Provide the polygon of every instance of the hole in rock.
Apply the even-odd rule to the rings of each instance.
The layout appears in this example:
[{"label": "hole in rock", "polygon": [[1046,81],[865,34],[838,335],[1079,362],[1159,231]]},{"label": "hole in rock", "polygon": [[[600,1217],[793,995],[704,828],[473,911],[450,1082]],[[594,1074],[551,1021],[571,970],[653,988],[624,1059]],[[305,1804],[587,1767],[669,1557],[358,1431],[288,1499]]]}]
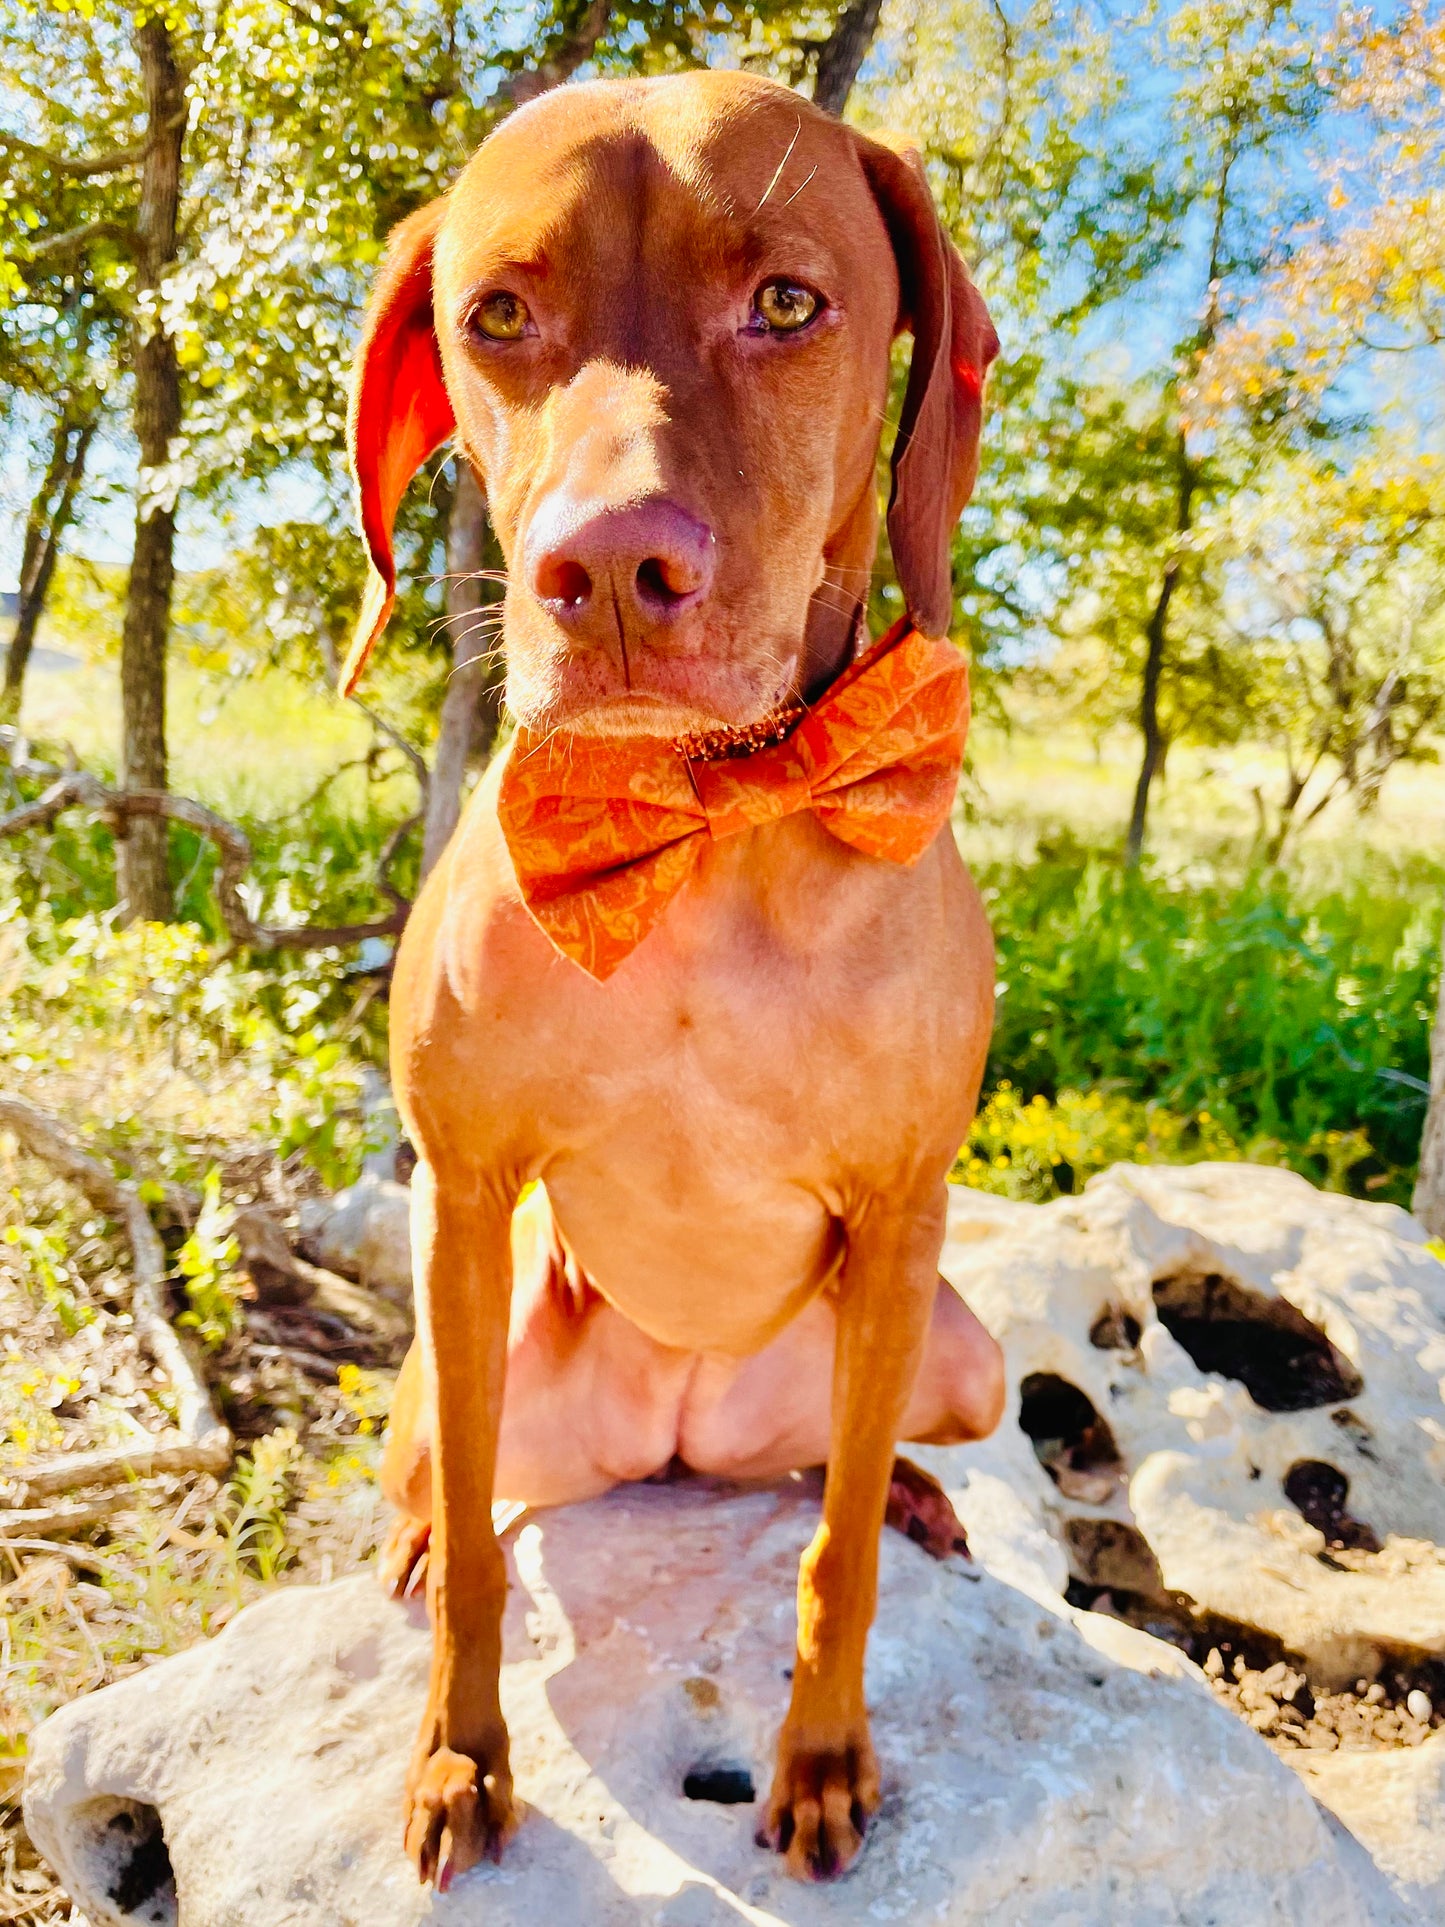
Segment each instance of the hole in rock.
[{"label": "hole in rock", "polygon": [[97,1890],[120,1916],[143,1927],[176,1927],[179,1919],[175,1880],[159,1812],[154,1806],[119,1796],[102,1796],[90,1802],[77,1817],[85,1824],[76,1831],[83,1843],[81,1872],[84,1884]]},{"label": "hole in rock", "polygon": [[683,1792],[687,1799],[724,1805],[749,1804],[755,1800],[755,1787],[750,1770],[745,1766],[730,1763],[706,1762],[694,1766],[684,1777]]},{"label": "hole in rock", "polygon": [[1086,1503],[1105,1503],[1113,1493],[1123,1475],[1123,1466],[1111,1430],[1082,1390],[1056,1374],[1037,1373],[1026,1376],[1020,1386],[1019,1424],[1031,1441],[1037,1458],[1064,1496]]},{"label": "hole in rock", "polygon": [[1091,1587],[1151,1598],[1163,1598],[1166,1591],[1157,1561],[1143,1534],[1135,1526],[1113,1519],[1071,1518],[1064,1525],[1064,1537],[1074,1568]]},{"label": "hole in rock", "polygon": [[1369,1525],[1352,1517],[1347,1508],[1349,1481],[1345,1475],[1329,1464],[1319,1461],[1300,1461],[1290,1468],[1282,1482],[1285,1495],[1306,1520],[1323,1534],[1329,1549],[1375,1553],[1381,1549],[1378,1537]]},{"label": "hole in rock", "polygon": [[1096,1349],[1132,1352],[1138,1347],[1141,1334],[1140,1322],[1130,1312],[1114,1306],[1107,1306],[1092,1326],[1089,1334],[1091,1343]]},{"label": "hole in rock", "polygon": [[1241,1382],[1257,1405],[1271,1412],[1293,1412],[1358,1397],[1364,1382],[1319,1328],[1283,1298],[1269,1298],[1220,1275],[1183,1274],[1156,1280],[1153,1289],[1159,1318],[1200,1370]]}]

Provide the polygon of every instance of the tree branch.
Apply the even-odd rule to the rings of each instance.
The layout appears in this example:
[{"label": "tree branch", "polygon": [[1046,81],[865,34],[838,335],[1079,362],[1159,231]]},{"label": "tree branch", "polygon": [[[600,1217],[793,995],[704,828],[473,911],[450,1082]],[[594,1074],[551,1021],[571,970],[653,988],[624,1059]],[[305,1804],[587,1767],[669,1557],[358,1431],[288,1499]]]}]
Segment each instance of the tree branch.
[{"label": "tree branch", "polygon": [[121,223],[104,219],[98,219],[62,233],[34,243],[29,249],[29,261],[48,260],[78,251],[94,240],[108,238],[132,245],[136,238],[133,230]]},{"label": "tree branch", "polygon": [[[76,178],[93,178],[143,164],[153,137],[149,136],[129,146],[98,155],[69,158],[10,134],[0,132],[0,148],[19,153],[36,160],[52,171]],[[177,119],[185,119],[190,111],[188,102],[186,109]],[[174,121],[161,131],[171,131]]]},{"label": "tree branch", "polygon": [[576,26],[565,33],[549,54],[532,67],[502,82],[491,97],[494,104],[520,106],[563,83],[590,57],[606,29],[611,12],[612,0],[590,0]]},{"label": "tree branch", "polygon": [[814,102],[832,115],[841,116],[860,69],[869,51],[881,17],[882,0],[851,0],[840,12],[831,34],[818,51],[813,94]]},{"label": "tree branch", "polygon": [[177,1439],[158,1438],[138,1446],[69,1454],[25,1468],[15,1476],[31,1496],[163,1471],[224,1471],[230,1462],[234,1439],[214,1410],[196,1350],[171,1324],[165,1307],[169,1267],[165,1250],[138,1192],[80,1146],[52,1114],[18,1096],[0,1091],[0,1127],[12,1132],[24,1149],[78,1189],[96,1209],[124,1224],[133,1257],[132,1315],[135,1331],[169,1381],[177,1399]]},{"label": "tree branch", "polygon": [[[383,886],[395,905],[384,917],[362,923],[333,926],[279,926],[256,923],[247,910],[238,887],[253,858],[249,840],[241,829],[194,800],[155,790],[121,790],[105,784],[87,771],[75,770],[58,776],[40,797],[0,817],[0,838],[51,825],[64,810],[83,806],[120,827],[134,819],[161,819],[181,823],[207,838],[217,850],[220,865],[215,881],[217,904],[228,934],[238,946],[258,950],[298,950],[335,947],[399,933],[412,906],[384,881]],[[383,851],[383,864],[389,864],[405,824]],[[49,775],[51,770],[31,765],[29,773]]]}]

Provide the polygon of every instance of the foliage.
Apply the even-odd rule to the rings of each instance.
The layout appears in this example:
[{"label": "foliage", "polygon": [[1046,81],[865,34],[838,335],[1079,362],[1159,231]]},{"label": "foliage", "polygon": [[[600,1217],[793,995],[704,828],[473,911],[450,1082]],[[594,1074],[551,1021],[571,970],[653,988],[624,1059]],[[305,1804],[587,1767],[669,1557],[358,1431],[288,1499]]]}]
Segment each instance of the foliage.
[{"label": "foliage", "polygon": [[[1129,875],[1088,853],[1064,849],[1025,871],[983,878],[998,948],[1000,985],[988,1080],[1063,1103],[1064,1092],[1103,1092],[1163,1106],[1188,1134],[1204,1126],[1250,1158],[1286,1162],[1318,1182],[1349,1178],[1350,1188],[1405,1203],[1424,1110],[1428,1021],[1439,962],[1441,905],[1405,888],[1391,894],[1378,877],[1295,904],[1280,874],[1257,871],[1234,883],[1216,876]],[[1079,1121],[1066,1106],[1062,1123],[1077,1130]]]},{"label": "foliage", "polygon": [[1088,1178],[1121,1161],[1166,1163],[1239,1159],[1239,1147],[1206,1110],[1190,1118],[1116,1092],[1061,1090],[1053,1101],[1039,1093],[1026,1101],[1009,1079],[1002,1079],[983,1103],[952,1174],[954,1181],[1021,1201],[1038,1202],[1082,1189]]},{"label": "foliage", "polygon": [[[73,1263],[64,1227],[54,1223],[41,1225],[17,1221],[5,1225],[2,1241],[12,1249],[19,1263],[21,1277],[34,1296],[53,1312],[67,1335],[73,1335],[91,1317],[87,1307],[77,1299]],[[11,1196],[18,1207],[21,1201],[17,1192]]]},{"label": "foliage", "polygon": [[[105,916],[91,914],[60,921],[40,905],[23,926],[19,903],[0,903],[0,962],[8,961],[11,988],[0,1018],[0,1063],[37,1098],[88,1120],[123,1163],[132,1155],[155,1160],[137,1174],[198,1184],[247,1137],[259,1148],[280,1143],[335,1185],[355,1178],[368,1142],[360,1097],[362,1068],[376,1043],[363,1011],[345,1028],[359,998],[338,955],[300,955],[268,970],[217,956],[201,931],[191,926],[137,925],[118,931]],[[197,1323],[214,1343],[228,1326],[230,1250],[216,1176],[209,1176],[216,1205],[181,1269],[195,1283]],[[4,937],[25,927],[28,942],[5,951]],[[325,1084],[318,1081],[317,1050],[324,1050]]]},{"label": "foliage", "polygon": [[237,1570],[248,1572],[264,1582],[274,1581],[290,1561],[286,1530],[286,1515],[300,1456],[298,1434],[291,1427],[280,1427],[258,1440],[251,1454],[239,1457],[223,1503],[221,1533],[228,1557]]},{"label": "foliage", "polygon": [[1337,108],[1342,134],[1321,157],[1319,198],[1287,236],[1270,273],[1237,312],[1201,369],[1194,400],[1202,419],[1218,422],[1242,411],[1267,418],[1292,440],[1307,435],[1319,416],[1351,406],[1344,383],[1353,372],[1384,357],[1419,356],[1445,339],[1445,16],[1428,0],[1410,0],[1391,15],[1345,4],[1319,52],[1322,75]]},{"label": "foliage", "polygon": [[1376,434],[1347,466],[1301,455],[1278,457],[1267,485],[1240,495],[1231,508],[1227,538],[1250,567],[1236,622],[1238,638],[1248,651],[1249,674],[1240,693],[1249,736],[1278,744],[1285,767],[1284,795],[1272,830],[1263,823],[1265,853],[1276,859],[1289,835],[1311,822],[1338,795],[1349,795],[1362,811],[1373,808],[1392,769],[1405,760],[1436,760],[1435,736],[1445,718],[1445,527],[1439,519],[1440,460],[1425,452],[1404,454]]},{"label": "foliage", "polygon": [[188,1306],[175,1319],[179,1326],[192,1328],[210,1350],[218,1349],[235,1330],[240,1312],[240,1293],[236,1270],[240,1247],[231,1229],[235,1212],[222,1201],[220,1168],[213,1166],[204,1175],[201,1206],[193,1228],[176,1255],[175,1268],[182,1281]]}]

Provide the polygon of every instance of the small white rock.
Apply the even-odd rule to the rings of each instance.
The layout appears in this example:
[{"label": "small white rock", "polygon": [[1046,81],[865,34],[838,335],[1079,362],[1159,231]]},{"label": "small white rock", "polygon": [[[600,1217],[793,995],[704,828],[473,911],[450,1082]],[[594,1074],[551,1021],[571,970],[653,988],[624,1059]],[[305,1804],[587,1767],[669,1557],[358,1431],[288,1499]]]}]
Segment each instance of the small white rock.
[{"label": "small white rock", "polygon": [[1422,1689],[1417,1688],[1411,1690],[1406,1699],[1406,1710],[1412,1718],[1422,1723],[1428,1723],[1433,1715],[1433,1705],[1431,1699]]}]

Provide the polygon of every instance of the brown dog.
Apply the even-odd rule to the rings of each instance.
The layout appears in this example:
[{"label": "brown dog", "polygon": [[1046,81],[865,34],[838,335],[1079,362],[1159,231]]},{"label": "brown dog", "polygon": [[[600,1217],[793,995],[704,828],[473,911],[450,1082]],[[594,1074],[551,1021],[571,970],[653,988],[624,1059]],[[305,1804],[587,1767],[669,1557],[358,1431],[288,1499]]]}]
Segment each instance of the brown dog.
[{"label": "brown dog", "polygon": [[[497,1700],[504,1561],[488,1522],[494,1493],[544,1505],[583,1497],[667,1466],[760,1477],[827,1460],[822,1523],[801,1564],[797,1664],[763,1831],[797,1873],[820,1878],[850,1864],[879,1793],[862,1685],[895,1440],[977,1438],[997,1423],[1003,1391],[998,1351],[936,1274],[949,1164],[972,1118],[991,1023],[993,950],[981,905],[946,831],[910,866],[857,854],[804,813],[712,843],[656,929],[605,983],[556,952],[527,912],[499,824],[495,763],[412,913],[392,998],[394,1088],[420,1160],[413,1183],[418,1340],[397,1387],[383,1481],[402,1513],[385,1564],[399,1586],[424,1558],[434,1644],[428,1704],[409,1776],[406,1841],[423,1877],[439,1882],[500,1848],[513,1823],[507,1737]],[[939,226],[920,164],[837,124],[780,86],[741,74],[581,86],[547,96],[505,122],[446,195],[397,229],[366,320],[353,401],[353,452],[374,577],[348,674],[353,681],[391,602],[391,517],[416,467],[450,433],[480,475],[509,568],[505,623],[509,707],[534,732],[653,737],[753,724],[784,699],[822,690],[856,650],[876,538],[876,463],[894,335],[914,335],[888,524],[894,561],[916,627],[941,636],[950,620],[949,537],[975,476],[983,375],[997,344],[981,302]]]}]

